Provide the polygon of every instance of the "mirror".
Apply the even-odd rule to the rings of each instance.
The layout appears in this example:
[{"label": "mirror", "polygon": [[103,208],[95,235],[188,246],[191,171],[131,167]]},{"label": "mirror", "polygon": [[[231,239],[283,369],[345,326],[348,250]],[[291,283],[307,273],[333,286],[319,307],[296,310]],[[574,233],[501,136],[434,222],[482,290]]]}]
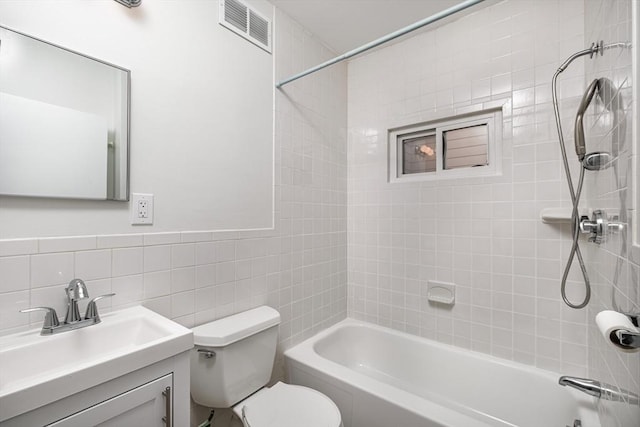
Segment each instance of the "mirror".
[{"label": "mirror", "polygon": [[0,195],[126,201],[129,196],[129,101],[130,71],[0,26]]}]

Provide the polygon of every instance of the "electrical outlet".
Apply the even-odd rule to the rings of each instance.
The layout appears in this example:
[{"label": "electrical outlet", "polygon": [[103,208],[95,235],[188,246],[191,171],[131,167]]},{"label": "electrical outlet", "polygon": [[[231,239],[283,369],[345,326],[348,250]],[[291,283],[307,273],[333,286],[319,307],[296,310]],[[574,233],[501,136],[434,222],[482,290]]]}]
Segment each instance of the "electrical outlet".
[{"label": "electrical outlet", "polygon": [[131,210],[131,224],[136,225],[149,225],[153,224],[153,194],[132,193]]}]

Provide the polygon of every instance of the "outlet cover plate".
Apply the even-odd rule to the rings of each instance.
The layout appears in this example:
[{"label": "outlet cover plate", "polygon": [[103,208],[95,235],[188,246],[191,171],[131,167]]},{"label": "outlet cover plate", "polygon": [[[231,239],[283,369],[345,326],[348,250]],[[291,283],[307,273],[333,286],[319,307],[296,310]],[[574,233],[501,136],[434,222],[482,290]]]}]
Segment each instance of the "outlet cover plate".
[{"label": "outlet cover plate", "polygon": [[149,225],[153,224],[153,194],[132,193],[130,211],[131,209],[131,225]]}]

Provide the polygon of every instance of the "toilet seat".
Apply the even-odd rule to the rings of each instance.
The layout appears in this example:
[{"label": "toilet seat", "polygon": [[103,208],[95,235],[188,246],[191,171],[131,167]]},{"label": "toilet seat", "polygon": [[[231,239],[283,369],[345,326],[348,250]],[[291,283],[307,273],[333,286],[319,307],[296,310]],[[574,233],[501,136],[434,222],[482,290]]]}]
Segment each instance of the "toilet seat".
[{"label": "toilet seat", "polygon": [[338,427],[342,426],[340,413],[334,402],[318,391],[305,387],[279,382],[269,388],[264,388],[234,406],[233,410],[239,418],[243,420],[243,412],[250,427]]}]

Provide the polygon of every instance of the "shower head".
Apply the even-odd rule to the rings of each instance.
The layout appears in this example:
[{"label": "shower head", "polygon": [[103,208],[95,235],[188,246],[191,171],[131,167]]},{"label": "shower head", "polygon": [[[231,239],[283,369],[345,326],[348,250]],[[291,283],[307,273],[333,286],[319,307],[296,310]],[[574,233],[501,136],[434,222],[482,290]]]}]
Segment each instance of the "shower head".
[{"label": "shower head", "polygon": [[578,159],[582,162],[586,153],[586,149],[583,119],[587,109],[599,88],[599,83],[598,79],[594,79],[584,94],[582,99],[576,116],[574,130],[575,148]]},{"label": "shower head", "polygon": [[584,159],[582,162],[583,167],[587,170],[592,171],[596,171],[605,169],[612,165],[611,154],[607,152],[593,152],[585,155]]},{"label": "shower head", "polygon": [[141,4],[142,0],[114,0],[121,4],[129,8],[133,7],[137,7]]}]

